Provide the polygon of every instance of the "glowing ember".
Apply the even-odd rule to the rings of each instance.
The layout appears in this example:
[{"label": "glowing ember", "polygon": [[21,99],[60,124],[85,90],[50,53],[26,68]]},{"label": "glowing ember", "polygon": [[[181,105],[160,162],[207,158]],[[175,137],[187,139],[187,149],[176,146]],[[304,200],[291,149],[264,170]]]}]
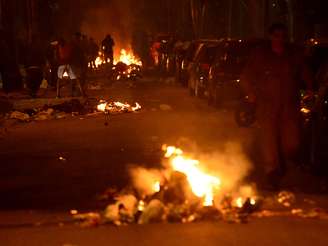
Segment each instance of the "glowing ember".
[{"label": "glowing ember", "polygon": [[129,112],[133,112],[137,111],[141,109],[141,105],[138,103],[135,104],[135,106],[131,106],[131,105],[127,103],[115,102],[108,102],[101,100],[97,106],[97,110],[103,112],[110,113]]},{"label": "glowing ember", "polygon": [[219,188],[221,184],[221,180],[219,178],[206,173],[205,173],[199,165],[199,161],[187,157],[183,155],[183,151],[180,149],[173,146],[163,146],[163,148],[166,152],[164,157],[170,158],[170,163],[173,170],[180,172],[186,175],[189,183],[191,187],[193,193],[198,197],[203,198],[203,206],[213,206],[213,199],[215,191]]}]

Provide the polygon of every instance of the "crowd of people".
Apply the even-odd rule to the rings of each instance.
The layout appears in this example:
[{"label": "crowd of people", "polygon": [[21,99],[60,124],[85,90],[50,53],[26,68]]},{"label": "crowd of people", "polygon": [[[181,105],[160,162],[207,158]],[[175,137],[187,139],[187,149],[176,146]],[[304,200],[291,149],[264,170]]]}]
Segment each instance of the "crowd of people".
[{"label": "crowd of people", "polygon": [[[74,95],[76,86],[79,88],[81,96],[85,94],[83,89],[87,79],[88,67],[95,67],[95,61],[101,50],[105,60],[109,63],[113,65],[113,48],[115,44],[111,35],[107,35],[101,44],[101,49],[93,38],[79,32],[76,32],[70,39],[59,38],[48,43],[43,42],[38,36],[34,36],[31,42],[27,43],[19,63],[11,53],[8,47],[8,43],[1,33],[0,50],[2,55],[0,63],[0,71],[3,90],[7,93],[17,90],[21,90],[25,86],[28,92],[32,97],[36,96],[41,84],[45,78],[48,83],[48,87],[53,88],[57,88],[57,96],[60,97],[60,83],[63,79],[67,78],[72,81],[72,95]],[[21,67],[25,71],[22,74]]]}]

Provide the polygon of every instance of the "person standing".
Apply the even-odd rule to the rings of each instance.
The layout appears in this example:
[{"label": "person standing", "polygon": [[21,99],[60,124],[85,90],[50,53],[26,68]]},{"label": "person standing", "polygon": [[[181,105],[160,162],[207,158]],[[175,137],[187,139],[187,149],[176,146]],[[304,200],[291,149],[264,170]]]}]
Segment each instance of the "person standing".
[{"label": "person standing", "polygon": [[308,95],[312,96],[312,86],[313,82],[312,77],[306,65],[301,52],[293,46],[287,42],[287,29],[284,24],[278,23],[272,25],[269,30],[270,38],[270,42],[262,45],[254,50],[241,76],[241,84],[245,92],[250,103],[255,103],[257,111],[256,115],[259,126],[258,133],[259,149],[264,171],[266,175],[265,183],[271,186],[277,186],[286,172],[286,168],[291,168],[298,164],[299,160],[300,135],[299,100],[300,89],[302,81],[306,82]]},{"label": "person standing", "polygon": [[112,37],[108,34],[104,40],[102,42],[102,49],[104,56],[105,61],[110,63],[112,66],[114,62],[113,51],[115,44],[115,43]]},{"label": "person standing", "polygon": [[89,47],[88,51],[89,55],[88,54],[89,58],[88,57],[89,61],[91,67],[94,68],[96,67],[95,60],[97,59],[99,50],[99,47],[93,38],[90,38],[89,41]]}]

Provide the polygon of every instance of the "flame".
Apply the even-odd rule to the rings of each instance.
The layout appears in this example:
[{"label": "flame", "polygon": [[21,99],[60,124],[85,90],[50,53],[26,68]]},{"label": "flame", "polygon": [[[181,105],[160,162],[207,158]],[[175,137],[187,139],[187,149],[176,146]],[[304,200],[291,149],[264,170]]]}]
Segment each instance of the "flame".
[{"label": "flame", "polygon": [[[237,197],[234,201],[233,205],[236,207],[241,208],[243,207],[246,201],[246,199],[249,199],[247,198],[241,197]],[[253,197],[249,198],[250,199],[250,203],[253,207],[256,203],[256,199]]]},{"label": "flame", "polygon": [[100,52],[98,57],[96,58],[95,63],[96,68],[97,68],[104,63],[105,63],[103,59],[102,60],[102,56],[101,52]]},{"label": "flame", "polygon": [[107,103],[105,102],[103,103],[101,103],[97,105],[97,110],[100,111],[104,112],[106,109]]},{"label": "flame", "polygon": [[126,65],[130,65],[134,64],[140,66],[142,66],[142,62],[138,59],[136,58],[132,52],[128,52],[124,49],[121,49],[119,58],[118,59],[114,59],[114,64],[117,64],[118,62],[122,62],[126,64]]},{"label": "flame", "polygon": [[187,157],[183,155],[183,151],[180,149],[173,146],[165,146],[164,144],[163,148],[166,152],[164,157],[170,158],[170,163],[173,170],[180,172],[185,174],[189,183],[193,193],[198,197],[203,198],[203,206],[212,206],[213,204],[214,192],[220,187],[221,183],[220,178],[211,175],[204,172],[201,168],[198,161]]},{"label": "flame", "polygon": [[138,211],[143,211],[145,207],[145,202],[142,200],[140,200],[138,204]]},{"label": "flame", "polygon": [[113,102],[107,102],[103,100],[101,100],[97,106],[97,110],[103,112],[120,112],[124,111],[133,112],[140,110],[142,108],[140,104],[136,102],[134,107],[127,103],[117,102],[119,101]]},{"label": "flame", "polygon": [[[114,60],[114,65],[115,65],[120,62],[122,62],[127,65],[129,66],[132,65],[142,66],[142,62],[131,52],[127,52],[127,50],[125,49],[121,49],[119,57],[115,57]],[[110,61],[110,59],[105,60],[102,52],[98,52],[98,56],[95,61],[95,64],[93,68],[96,69],[103,64],[109,63]],[[132,69],[128,70],[128,73],[131,73]],[[87,66],[91,67],[91,63]]]},{"label": "flame", "polygon": [[153,186],[153,191],[155,192],[159,192],[160,190],[160,181],[156,181]]}]

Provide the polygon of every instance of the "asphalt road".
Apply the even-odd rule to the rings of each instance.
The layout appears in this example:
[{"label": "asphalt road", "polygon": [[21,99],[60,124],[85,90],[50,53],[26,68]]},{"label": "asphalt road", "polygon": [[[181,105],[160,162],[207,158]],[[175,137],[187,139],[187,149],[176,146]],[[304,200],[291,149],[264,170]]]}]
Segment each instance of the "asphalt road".
[{"label": "asphalt road", "polygon": [[328,223],[324,221],[303,220],[291,218],[272,218],[268,219],[254,220],[248,224],[227,224],[222,222],[218,223],[170,224],[156,224],[140,226],[136,225],[116,228],[114,227],[102,227],[94,229],[82,229],[76,226],[27,228],[19,229],[10,229],[0,230],[1,245],[8,246],[18,246],[22,245],[37,246],[43,245],[52,246],[85,246],[100,245],[149,246],[158,245],[177,246],[184,245],[197,246],[201,245],[206,246],[212,246],[221,245],[228,246],[251,245],[282,246],[307,245],[326,246],[328,243],[327,233],[328,229]]},{"label": "asphalt road", "polygon": [[[18,124],[9,128],[7,133],[0,139],[0,156],[1,160],[0,183],[0,192],[2,199],[0,208],[66,208],[72,206],[89,207],[94,205],[94,195],[111,186],[124,187],[129,181],[127,170],[129,165],[140,165],[150,167],[160,166],[162,156],[161,147],[163,143],[176,144],[182,141],[197,146],[197,151],[211,152],[220,149],[227,142],[241,142],[246,140],[250,130],[240,129],[235,126],[231,113],[217,111],[199,99],[190,97],[186,89],[159,81],[146,80],[138,83],[134,83],[132,89],[130,83],[118,83],[98,91],[90,91],[91,96],[116,100],[141,103],[143,109],[137,113],[117,115],[110,118],[106,126],[104,115],[73,117],[66,119]],[[61,161],[58,157],[64,157],[66,161]]]},{"label": "asphalt road", "polygon": [[[253,245],[328,245],[328,220],[302,219],[289,217],[260,219],[254,219],[248,224],[206,223],[184,224],[160,224],[140,226],[134,225],[122,227],[103,226],[86,230],[72,224],[61,226],[54,224],[45,226],[23,225],[29,221],[38,221],[51,216],[63,218],[68,215],[69,209],[79,209],[83,210],[102,209],[104,205],[96,199],[97,194],[112,186],[123,187],[129,184],[128,167],[132,165],[151,167],[160,167],[162,156],[161,147],[162,143],[175,144],[181,143],[204,153],[211,153],[223,149],[227,142],[239,143],[243,146],[248,146],[251,138],[252,129],[240,129],[235,124],[231,112],[212,108],[204,101],[189,96],[186,89],[159,79],[147,79],[134,83],[119,83],[88,92],[93,97],[140,103],[143,107],[141,112],[112,116],[107,123],[103,115],[69,117],[65,119],[15,124],[0,138],[0,195],[1,199],[0,208],[0,245],[63,245],[67,246],[94,245]],[[27,211],[38,211],[38,215],[32,214]]]}]

